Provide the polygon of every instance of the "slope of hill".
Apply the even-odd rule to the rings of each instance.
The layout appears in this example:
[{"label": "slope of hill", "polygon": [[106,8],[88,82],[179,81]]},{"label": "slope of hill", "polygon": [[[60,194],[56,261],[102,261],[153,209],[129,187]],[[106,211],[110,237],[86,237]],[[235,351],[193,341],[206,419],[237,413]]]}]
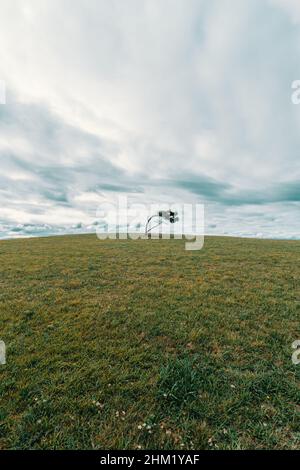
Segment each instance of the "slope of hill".
[{"label": "slope of hill", "polygon": [[206,238],[204,250],[187,253],[181,240],[100,241],[92,235],[0,241],[0,338],[6,342],[8,364],[0,366],[0,447],[23,449],[133,448],[192,449],[299,448],[300,366],[292,363],[292,342],[300,338],[300,271],[300,242],[220,238]]}]

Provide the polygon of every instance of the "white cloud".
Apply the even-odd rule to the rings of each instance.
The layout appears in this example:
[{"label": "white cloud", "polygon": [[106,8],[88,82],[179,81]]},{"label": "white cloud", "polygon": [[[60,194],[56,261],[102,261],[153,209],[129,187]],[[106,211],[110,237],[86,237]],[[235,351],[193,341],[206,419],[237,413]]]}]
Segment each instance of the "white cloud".
[{"label": "white cloud", "polygon": [[[50,203],[59,224],[63,212],[69,221],[90,223],[99,193],[119,191],[144,191],[144,198],[160,197],[167,191],[172,199],[178,194],[178,187],[185,188],[185,198],[192,198],[195,179],[202,183],[203,190],[196,193],[202,200],[215,198],[215,205],[228,204],[228,191],[238,199],[258,192],[262,200],[264,189],[270,202],[278,199],[269,191],[300,180],[300,166],[296,150],[299,146],[300,108],[291,106],[290,85],[297,78],[299,28],[293,23],[299,12],[298,2],[274,0],[176,0],[110,0],[2,0],[0,22],[0,76],[7,84],[7,106],[0,106],[0,158],[3,169],[0,191],[0,202],[5,203],[6,210],[0,213],[0,219],[18,222],[16,217],[41,223],[55,223],[55,218],[45,209]],[[32,198],[40,204],[40,214],[32,213]],[[162,184],[165,180],[174,182],[174,187]],[[16,209],[20,199],[24,201],[23,208]],[[189,186],[190,174],[194,179]],[[241,211],[241,226],[244,217]]]},{"label": "white cloud", "polygon": [[269,0],[271,4],[272,4],[281,8],[290,16],[291,20],[295,23],[300,22],[300,5],[298,0]]}]

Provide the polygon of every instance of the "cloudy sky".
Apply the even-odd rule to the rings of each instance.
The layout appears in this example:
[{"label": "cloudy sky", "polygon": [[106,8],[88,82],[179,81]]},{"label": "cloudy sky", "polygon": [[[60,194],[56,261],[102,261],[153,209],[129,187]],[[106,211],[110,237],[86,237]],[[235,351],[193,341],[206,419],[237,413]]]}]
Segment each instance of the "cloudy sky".
[{"label": "cloudy sky", "polygon": [[0,237],[5,237],[95,230],[97,207],[105,201],[114,201],[120,195],[128,195],[133,202],[197,202],[205,204],[207,233],[280,238],[300,238],[300,105],[292,104],[292,82],[300,78],[300,2],[296,0],[0,0],[0,79],[6,84],[6,104],[0,104]]}]

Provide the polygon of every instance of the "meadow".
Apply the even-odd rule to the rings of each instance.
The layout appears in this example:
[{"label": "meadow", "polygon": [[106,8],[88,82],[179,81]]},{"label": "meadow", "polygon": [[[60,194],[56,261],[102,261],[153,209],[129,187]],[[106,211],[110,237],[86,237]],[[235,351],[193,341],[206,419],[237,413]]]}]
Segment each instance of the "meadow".
[{"label": "meadow", "polygon": [[300,449],[300,366],[292,363],[292,342],[300,338],[300,242],[207,237],[202,251],[185,251],[183,240],[98,240],[95,235],[70,236],[0,241],[0,338],[6,342],[8,364],[0,366],[0,449]]}]

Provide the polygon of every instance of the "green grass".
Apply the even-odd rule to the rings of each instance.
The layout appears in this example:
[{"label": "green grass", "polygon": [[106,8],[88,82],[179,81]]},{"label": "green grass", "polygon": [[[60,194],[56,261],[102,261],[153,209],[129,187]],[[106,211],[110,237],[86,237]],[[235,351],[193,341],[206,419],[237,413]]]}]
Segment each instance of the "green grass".
[{"label": "green grass", "polygon": [[299,387],[300,367],[292,364],[292,342],[300,337],[300,294],[299,290],[300,243],[296,241],[273,241],[207,237],[203,251],[185,252],[183,240],[100,241],[91,235],[0,241],[0,336],[7,344],[7,365],[0,368],[0,448],[5,449],[155,449],[248,449],[255,448],[300,449],[300,391]]}]

